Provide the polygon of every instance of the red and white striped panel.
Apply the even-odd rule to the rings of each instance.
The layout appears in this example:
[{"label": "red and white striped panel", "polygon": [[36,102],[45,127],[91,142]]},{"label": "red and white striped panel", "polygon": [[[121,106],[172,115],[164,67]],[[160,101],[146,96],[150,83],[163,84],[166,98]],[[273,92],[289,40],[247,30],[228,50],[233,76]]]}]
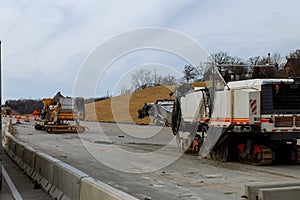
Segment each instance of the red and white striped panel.
[{"label": "red and white striped panel", "polygon": [[252,115],[256,115],[257,113],[257,100],[255,99],[250,99],[250,114]]}]

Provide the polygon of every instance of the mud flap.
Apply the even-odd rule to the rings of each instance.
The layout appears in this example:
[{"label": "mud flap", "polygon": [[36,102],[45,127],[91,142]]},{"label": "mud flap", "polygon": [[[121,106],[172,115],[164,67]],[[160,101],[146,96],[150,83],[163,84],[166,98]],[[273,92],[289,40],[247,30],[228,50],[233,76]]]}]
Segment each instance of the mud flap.
[{"label": "mud flap", "polygon": [[226,128],[218,127],[210,127],[208,130],[207,135],[205,138],[203,143],[200,149],[199,153],[199,157],[202,158],[207,157],[208,155],[214,148],[220,139],[226,131],[227,130]]}]

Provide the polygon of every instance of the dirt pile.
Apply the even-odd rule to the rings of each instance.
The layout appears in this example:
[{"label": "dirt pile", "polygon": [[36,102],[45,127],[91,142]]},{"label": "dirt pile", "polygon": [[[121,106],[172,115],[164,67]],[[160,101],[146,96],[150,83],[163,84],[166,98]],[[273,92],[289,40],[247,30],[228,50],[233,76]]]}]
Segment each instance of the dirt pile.
[{"label": "dirt pile", "polygon": [[170,87],[162,86],[157,86],[155,87],[147,88],[143,90],[123,95],[114,97],[97,102],[88,104],[86,106],[86,120],[106,122],[119,122],[128,123],[147,124],[151,123],[150,118],[138,119],[137,116],[137,111],[143,106],[145,102],[149,103],[159,99],[165,99],[169,97],[169,93],[175,89],[175,86],[168,86]]}]

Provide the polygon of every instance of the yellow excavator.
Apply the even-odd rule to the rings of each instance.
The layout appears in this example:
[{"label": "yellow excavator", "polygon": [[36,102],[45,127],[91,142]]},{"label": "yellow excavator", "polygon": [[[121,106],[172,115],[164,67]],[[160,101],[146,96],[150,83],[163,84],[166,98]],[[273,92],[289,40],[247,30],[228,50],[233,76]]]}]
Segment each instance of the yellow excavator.
[{"label": "yellow excavator", "polygon": [[50,133],[83,133],[86,127],[80,125],[80,121],[84,120],[85,116],[84,98],[78,97],[74,98],[70,97],[65,97],[59,92],[52,98],[43,98],[44,106],[42,112],[39,113],[35,121],[35,130],[44,130]]}]

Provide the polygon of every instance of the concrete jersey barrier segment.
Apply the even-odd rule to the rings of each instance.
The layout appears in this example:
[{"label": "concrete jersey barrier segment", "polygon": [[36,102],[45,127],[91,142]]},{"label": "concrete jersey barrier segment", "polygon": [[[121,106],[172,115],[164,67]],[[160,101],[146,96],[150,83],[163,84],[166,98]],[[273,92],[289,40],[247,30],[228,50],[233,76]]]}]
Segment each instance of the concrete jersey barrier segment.
[{"label": "concrete jersey barrier segment", "polygon": [[81,181],[80,196],[80,200],[98,199],[113,200],[119,200],[123,199],[130,200],[136,200],[136,198],[130,195],[110,186],[100,181],[94,179],[90,177],[86,178],[83,178]]},{"label": "concrete jersey barrier segment", "polygon": [[124,192],[110,186],[98,180],[94,179],[87,174],[71,166],[40,151],[34,149],[19,141],[10,133],[12,129],[11,121],[7,126],[4,133],[2,145],[8,154],[31,179],[35,181],[35,186],[41,186],[45,192],[47,192],[53,199],[62,200],[96,200],[100,199],[115,200],[136,200],[138,199]]},{"label": "concrete jersey barrier segment", "polygon": [[[283,199],[287,200],[293,199],[295,198],[288,198],[291,191],[294,195],[296,192],[299,198],[300,196],[300,181],[292,181],[290,182],[283,182],[267,183],[249,184],[245,185],[244,189],[245,191],[245,196],[246,196],[248,200],[258,200],[256,199],[262,200],[271,199],[267,196],[272,196],[274,200],[280,200],[283,198],[279,198],[280,196],[277,198],[275,194],[278,194],[277,191],[281,191],[281,195],[283,195],[286,197]],[[299,188],[297,191],[298,186]]]},{"label": "concrete jersey barrier segment", "polygon": [[261,189],[259,191],[258,196],[258,200],[293,200],[300,199],[300,186],[294,186],[292,187],[273,188]]}]

